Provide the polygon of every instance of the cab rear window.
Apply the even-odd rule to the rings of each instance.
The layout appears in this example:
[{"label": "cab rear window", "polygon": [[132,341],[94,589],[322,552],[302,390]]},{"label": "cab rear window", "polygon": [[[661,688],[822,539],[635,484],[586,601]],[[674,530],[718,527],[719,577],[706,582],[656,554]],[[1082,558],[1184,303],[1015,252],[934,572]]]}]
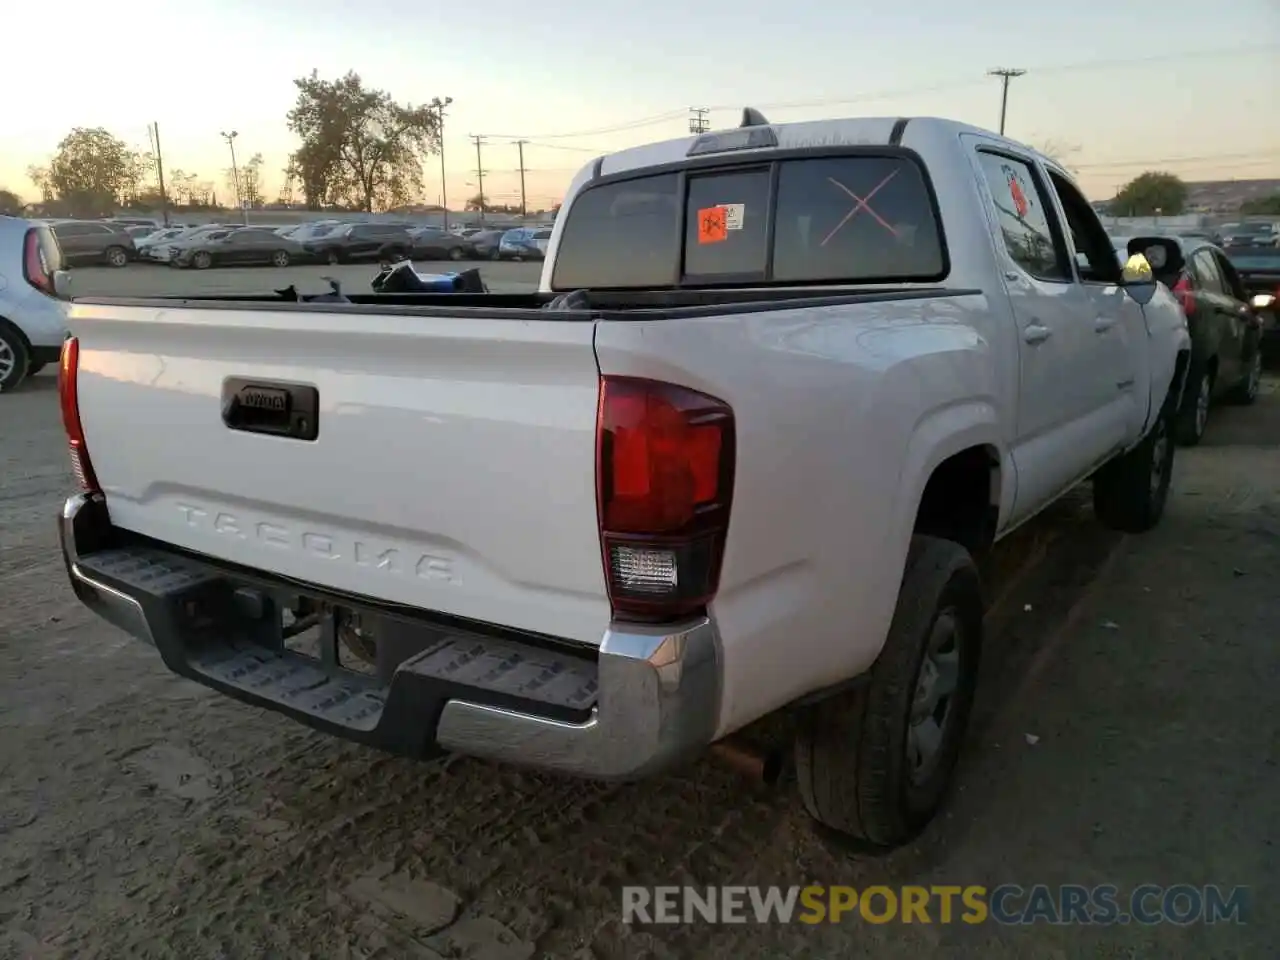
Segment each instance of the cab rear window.
[{"label": "cab rear window", "polygon": [[917,162],[904,155],[845,155],[790,159],[756,165],[690,170],[683,181],[678,173],[650,175],[588,187],[574,202],[565,220],[553,276],[553,289],[627,289],[743,283],[937,282],[948,274],[945,243],[925,176]]}]

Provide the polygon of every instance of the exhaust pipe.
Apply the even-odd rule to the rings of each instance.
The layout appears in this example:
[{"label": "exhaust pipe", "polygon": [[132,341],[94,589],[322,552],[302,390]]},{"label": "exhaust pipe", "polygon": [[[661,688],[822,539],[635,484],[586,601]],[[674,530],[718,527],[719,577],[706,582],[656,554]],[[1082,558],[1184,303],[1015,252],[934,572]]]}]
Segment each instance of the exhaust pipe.
[{"label": "exhaust pipe", "polygon": [[784,766],[784,752],[778,748],[764,749],[732,739],[725,739],[712,744],[709,749],[710,756],[724,766],[744,776],[748,779],[766,786],[775,786],[781,778]]}]

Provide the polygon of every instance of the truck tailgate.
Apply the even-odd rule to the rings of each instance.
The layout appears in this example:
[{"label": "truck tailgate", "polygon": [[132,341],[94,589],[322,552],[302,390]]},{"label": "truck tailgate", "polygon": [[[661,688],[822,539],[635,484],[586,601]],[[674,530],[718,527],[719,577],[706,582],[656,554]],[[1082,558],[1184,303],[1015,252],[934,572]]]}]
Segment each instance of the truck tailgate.
[{"label": "truck tailgate", "polygon": [[[597,526],[594,455],[598,382],[592,323],[203,307],[194,309],[78,303],[72,309],[71,330],[80,340],[79,406],[89,452],[116,526],[221,559],[347,592],[582,642],[599,643],[609,618]],[[223,422],[223,384],[231,377],[253,384],[294,383],[318,390],[318,434],[313,441],[232,429]]]}]

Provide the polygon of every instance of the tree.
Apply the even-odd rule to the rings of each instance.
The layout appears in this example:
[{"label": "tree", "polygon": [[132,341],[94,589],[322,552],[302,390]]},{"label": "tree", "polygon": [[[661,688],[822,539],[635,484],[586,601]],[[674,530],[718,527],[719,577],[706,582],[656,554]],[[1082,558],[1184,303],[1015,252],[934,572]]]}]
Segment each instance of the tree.
[{"label": "tree", "polygon": [[1120,189],[1111,205],[1114,215],[1125,216],[1177,215],[1183,212],[1187,201],[1188,191],[1184,182],[1174,174],[1156,171],[1149,171],[1141,174]]},{"label": "tree", "polygon": [[478,193],[467,200],[464,207],[465,211],[479,211],[483,210],[490,211],[494,208],[489,204],[488,199],[485,195]]},{"label": "tree", "polygon": [[1248,200],[1241,204],[1239,212],[1243,215],[1269,215],[1273,216],[1280,215],[1280,193],[1276,193],[1269,196]]},{"label": "tree", "polygon": [[229,194],[234,197],[238,188],[240,201],[255,209],[261,208],[265,202],[262,187],[261,169],[264,161],[261,153],[255,153],[248,161],[237,169],[229,167],[224,170],[224,178]]},{"label": "tree", "polygon": [[11,216],[20,216],[24,209],[25,205],[19,196],[15,193],[6,189],[0,189],[0,215]]},{"label": "tree", "polygon": [[314,69],[309,77],[294,80],[298,93],[294,108],[288,114],[288,127],[302,142],[292,155],[288,173],[299,182],[309,207],[315,208],[344,203],[366,211],[405,203],[422,193],[422,162],[439,148],[439,100],[420,105],[397,103],[388,92],[365,87],[359,75],[353,71],[334,81],[322,80]]},{"label": "tree", "polygon": [[114,207],[136,192],[142,180],[142,163],[137,152],[103,128],[82,128],[76,127],[62,140],[47,167],[29,167],[28,175],[40,190],[46,201],[59,200],[80,216],[95,216],[111,213]]}]

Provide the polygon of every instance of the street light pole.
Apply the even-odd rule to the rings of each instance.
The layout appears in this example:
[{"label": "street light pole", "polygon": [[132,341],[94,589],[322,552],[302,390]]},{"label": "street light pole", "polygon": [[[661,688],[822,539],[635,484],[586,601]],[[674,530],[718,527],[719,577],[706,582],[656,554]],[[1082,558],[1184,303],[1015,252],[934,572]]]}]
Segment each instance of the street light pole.
[{"label": "street light pole", "polygon": [[244,206],[234,146],[234,140],[238,135],[238,131],[233,130],[229,132],[221,132],[221,135],[229,145],[233,172],[233,179],[236,196],[236,201],[241,210],[243,221],[247,226],[248,222],[247,210]]},{"label": "street light pole", "polygon": [[447,184],[445,170],[444,137],[444,126],[445,108],[453,102],[453,97],[446,97],[441,101],[438,97],[435,102],[439,116],[438,129],[440,144],[441,190],[441,201],[443,226],[447,233],[449,227],[449,217],[447,205]]}]

